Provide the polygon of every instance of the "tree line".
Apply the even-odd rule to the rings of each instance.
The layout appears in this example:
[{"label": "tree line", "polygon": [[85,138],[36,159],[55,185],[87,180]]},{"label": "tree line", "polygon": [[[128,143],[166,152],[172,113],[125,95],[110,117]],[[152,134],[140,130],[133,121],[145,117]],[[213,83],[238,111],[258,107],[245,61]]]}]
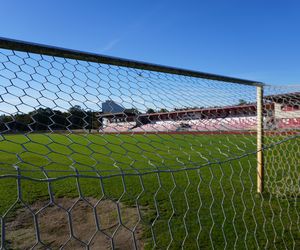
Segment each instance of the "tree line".
[{"label": "tree line", "polygon": [[89,111],[85,111],[79,106],[78,105],[71,107],[68,111],[64,112],[59,110],[54,110],[50,108],[40,108],[34,111],[30,112],[26,114],[22,113],[13,115],[0,115],[0,132],[18,132],[41,131],[45,131],[66,130],[85,129],[89,130],[94,129],[98,129],[101,124],[101,120],[98,116],[99,112]]}]

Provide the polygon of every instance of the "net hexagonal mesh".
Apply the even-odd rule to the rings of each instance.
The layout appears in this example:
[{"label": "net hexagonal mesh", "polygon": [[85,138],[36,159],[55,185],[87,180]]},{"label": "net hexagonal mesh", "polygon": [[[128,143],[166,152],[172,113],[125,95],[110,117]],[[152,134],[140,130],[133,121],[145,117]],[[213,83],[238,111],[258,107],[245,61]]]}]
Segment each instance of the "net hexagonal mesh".
[{"label": "net hexagonal mesh", "polygon": [[[300,176],[299,172],[300,86],[283,87],[265,86],[235,79],[175,70],[129,61],[128,65],[113,59],[93,55],[38,46],[19,43],[8,46],[6,41],[1,43],[0,56],[0,193],[1,249],[135,249],[264,248],[295,248],[300,245],[299,230],[299,214]],[[263,89],[264,93],[260,98],[257,94],[257,88]],[[263,169],[262,176],[258,176],[258,168]],[[257,143],[257,138],[261,138],[261,149]],[[262,103],[262,110],[258,108],[257,102]],[[258,182],[263,187],[258,193]]]}]

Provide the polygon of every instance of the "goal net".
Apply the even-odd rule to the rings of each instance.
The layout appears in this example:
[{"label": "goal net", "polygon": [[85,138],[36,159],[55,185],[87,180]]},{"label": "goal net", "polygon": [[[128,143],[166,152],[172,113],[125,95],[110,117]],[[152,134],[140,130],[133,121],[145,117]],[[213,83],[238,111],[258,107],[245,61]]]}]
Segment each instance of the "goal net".
[{"label": "goal net", "polygon": [[122,59],[0,38],[0,249],[136,249],[265,248],[295,248],[299,243],[299,187],[300,86],[283,87],[265,85],[258,82]]}]

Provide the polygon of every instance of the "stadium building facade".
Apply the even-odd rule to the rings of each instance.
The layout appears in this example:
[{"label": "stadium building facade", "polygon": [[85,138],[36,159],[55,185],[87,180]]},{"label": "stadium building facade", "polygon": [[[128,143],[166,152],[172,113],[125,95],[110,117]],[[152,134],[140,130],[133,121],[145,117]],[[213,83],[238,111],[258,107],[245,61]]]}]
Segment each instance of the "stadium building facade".
[{"label": "stadium building facade", "polygon": [[[256,104],[237,105],[233,106],[179,110],[167,112],[141,113],[134,109],[124,109],[120,112],[121,108],[111,100],[108,107],[118,107],[116,108],[111,108],[111,111],[100,114],[98,118],[102,120],[101,132],[110,132],[114,133],[123,132],[172,132],[189,131],[193,132],[226,131],[255,131],[257,123],[256,113],[257,109]],[[265,103],[264,126],[266,130],[287,129],[300,129],[300,93],[287,93],[289,94],[274,95],[265,97]],[[103,107],[108,106],[106,101]],[[107,111],[104,107],[103,111]]]}]

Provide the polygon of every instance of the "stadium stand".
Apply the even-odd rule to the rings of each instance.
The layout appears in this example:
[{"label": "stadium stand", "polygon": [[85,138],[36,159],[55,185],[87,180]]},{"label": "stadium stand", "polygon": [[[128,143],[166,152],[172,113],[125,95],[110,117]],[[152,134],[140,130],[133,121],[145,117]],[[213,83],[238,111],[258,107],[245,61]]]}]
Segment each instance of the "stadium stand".
[{"label": "stadium stand", "polygon": [[[112,101],[106,101],[103,105],[104,112],[99,116],[102,121],[102,126],[99,131],[109,133],[136,132],[173,132],[188,131],[195,132],[224,131],[252,131],[256,129],[257,122],[256,113],[256,104],[251,104],[221,107],[194,109],[187,109],[168,112],[156,112],[148,114],[142,114],[134,109],[124,109],[120,112],[122,108]],[[264,118],[265,130],[288,129],[300,129],[300,93],[289,93],[278,95],[265,97],[267,113]],[[293,98],[294,106],[289,106],[284,102]]]}]

